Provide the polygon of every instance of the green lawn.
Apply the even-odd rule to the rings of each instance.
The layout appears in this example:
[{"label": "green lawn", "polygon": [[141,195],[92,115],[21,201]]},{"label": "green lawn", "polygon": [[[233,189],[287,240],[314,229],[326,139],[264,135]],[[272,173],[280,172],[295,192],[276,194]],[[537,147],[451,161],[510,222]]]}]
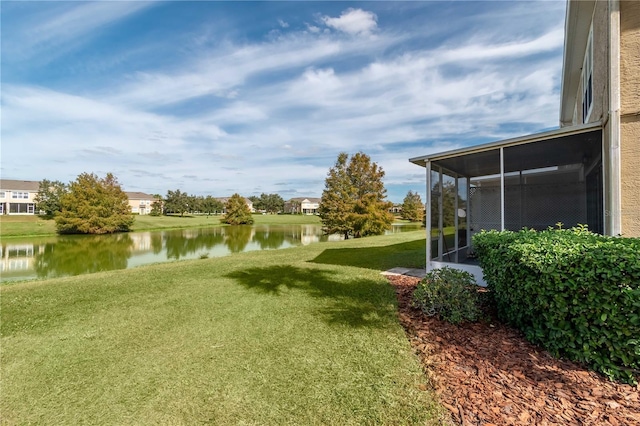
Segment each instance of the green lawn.
[{"label": "green lawn", "polygon": [[[220,225],[220,215],[206,216],[207,215],[164,216],[136,215],[132,231],[140,231],[218,226]],[[0,238],[56,235],[55,224],[54,220],[32,215],[0,215]],[[277,225],[320,224],[319,216],[295,215],[257,215],[253,216],[256,225]]]},{"label": "green lawn", "polygon": [[3,424],[266,424],[329,425],[392,424],[437,424],[442,413],[430,391],[419,390],[424,381],[418,362],[397,320],[394,291],[379,272],[390,267],[424,263],[424,232],[420,231],[341,242],[317,244],[291,249],[243,253],[227,257],[162,264],[98,274],[36,282],[27,282],[0,288],[2,390],[0,404]]}]

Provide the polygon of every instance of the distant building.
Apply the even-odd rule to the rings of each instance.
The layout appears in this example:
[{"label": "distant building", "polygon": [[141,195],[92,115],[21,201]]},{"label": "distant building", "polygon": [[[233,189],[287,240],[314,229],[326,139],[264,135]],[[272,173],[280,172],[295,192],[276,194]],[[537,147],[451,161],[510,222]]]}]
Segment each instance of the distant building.
[{"label": "distant building", "polygon": [[[251,213],[255,213],[256,211],[251,200],[243,197],[245,201],[251,212]],[[232,197],[215,197],[215,199],[219,201],[225,206],[226,206],[227,201]],[[226,208],[223,207],[223,214],[226,214]]]},{"label": "distant building", "polygon": [[152,195],[141,192],[125,192],[128,198],[128,202],[132,213],[141,215],[145,215],[151,212],[152,205],[156,198]]},{"label": "distant building", "polygon": [[320,198],[304,197],[296,197],[286,201],[284,209],[285,213],[298,214],[305,214],[309,215],[318,214],[319,207],[321,200]]},{"label": "distant building", "polygon": [[0,179],[0,214],[19,215],[36,214],[34,201],[39,189],[39,181],[34,181],[16,180]]}]

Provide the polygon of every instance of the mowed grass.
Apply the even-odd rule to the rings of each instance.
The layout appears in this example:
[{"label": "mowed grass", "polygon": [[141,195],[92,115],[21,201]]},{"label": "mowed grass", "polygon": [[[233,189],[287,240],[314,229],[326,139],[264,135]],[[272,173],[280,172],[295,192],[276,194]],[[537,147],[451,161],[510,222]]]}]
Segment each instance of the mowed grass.
[{"label": "mowed grass", "polygon": [[22,237],[56,235],[55,224],[54,220],[47,220],[35,215],[0,215],[0,237],[4,238],[11,237]]},{"label": "mowed grass", "polygon": [[[163,230],[204,227],[221,226],[221,215],[187,215],[181,216],[177,215],[163,216],[136,215],[131,231]],[[0,237],[5,238],[56,235],[55,223],[54,219],[46,219],[33,215],[1,215],[0,220]],[[310,215],[265,215],[257,214],[253,216],[256,225],[276,225],[321,224],[319,217]]]},{"label": "mowed grass", "polygon": [[37,282],[28,282],[0,288],[2,390],[0,400],[2,424],[208,424],[287,425],[437,424],[442,413],[431,391],[423,391],[425,382],[418,362],[397,319],[394,291],[379,272],[396,265],[404,257],[416,263],[424,254],[424,232],[420,231],[273,251],[249,252],[227,257],[162,264],[133,269]]}]

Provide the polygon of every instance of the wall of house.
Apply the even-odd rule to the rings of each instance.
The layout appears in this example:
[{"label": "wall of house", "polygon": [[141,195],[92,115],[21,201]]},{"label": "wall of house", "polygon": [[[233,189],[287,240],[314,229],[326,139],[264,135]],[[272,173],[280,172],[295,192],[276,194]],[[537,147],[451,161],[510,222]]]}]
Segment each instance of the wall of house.
[{"label": "wall of house", "polygon": [[640,1],[621,1],[620,6],[620,31],[621,43],[620,47],[621,67],[620,71],[621,91],[621,138],[620,145],[622,186],[621,196],[622,212],[621,219],[623,236],[640,237]]},{"label": "wall of house", "polygon": [[[35,209],[35,196],[37,195],[37,191],[27,190],[12,190],[0,189],[0,214],[36,214]],[[20,194],[28,193],[28,198],[13,198],[14,193],[22,193]],[[15,212],[16,208],[20,212]]]}]

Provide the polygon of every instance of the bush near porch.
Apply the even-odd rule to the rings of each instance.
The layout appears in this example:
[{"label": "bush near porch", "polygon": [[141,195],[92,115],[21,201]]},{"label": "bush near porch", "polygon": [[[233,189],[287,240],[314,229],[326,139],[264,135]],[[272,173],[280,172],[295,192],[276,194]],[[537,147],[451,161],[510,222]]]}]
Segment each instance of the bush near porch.
[{"label": "bush near porch", "polygon": [[640,239],[601,236],[590,232],[583,225],[569,230],[553,229],[538,232],[533,230],[511,231],[484,231],[473,236],[473,242],[500,319],[521,329],[529,340],[546,348],[555,356],[563,356],[587,365],[613,379],[636,385],[640,376]]}]

